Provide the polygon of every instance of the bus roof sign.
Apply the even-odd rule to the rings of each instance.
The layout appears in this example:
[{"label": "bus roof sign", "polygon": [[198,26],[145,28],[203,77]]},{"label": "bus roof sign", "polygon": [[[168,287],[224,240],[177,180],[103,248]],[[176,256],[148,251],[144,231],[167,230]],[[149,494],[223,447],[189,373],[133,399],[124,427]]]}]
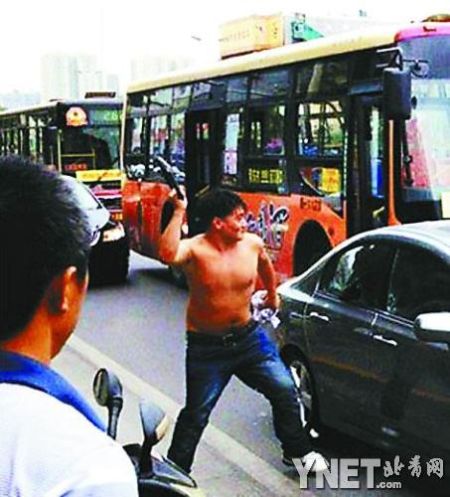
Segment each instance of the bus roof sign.
[{"label": "bus roof sign", "polygon": [[288,44],[315,39],[323,36],[320,32],[315,29],[306,22],[306,16],[302,14],[288,15],[278,14],[272,15],[256,15],[227,22],[220,26],[220,36],[219,41],[221,58],[225,58],[231,56],[279,47]]},{"label": "bus roof sign", "polygon": [[256,15],[228,22],[220,26],[220,33],[219,42],[221,58],[272,48],[283,46],[283,17],[280,15],[274,15],[268,16]]}]

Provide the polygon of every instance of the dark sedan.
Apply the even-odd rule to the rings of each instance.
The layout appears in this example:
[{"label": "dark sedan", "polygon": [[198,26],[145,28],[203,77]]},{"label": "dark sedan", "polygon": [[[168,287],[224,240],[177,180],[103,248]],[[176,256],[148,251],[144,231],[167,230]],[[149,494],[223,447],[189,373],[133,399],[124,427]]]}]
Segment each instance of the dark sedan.
[{"label": "dark sedan", "polygon": [[299,388],[305,421],[310,426],[328,425],[379,446],[395,451],[414,451],[436,457],[450,458],[450,221],[438,221],[383,228],[355,236],[331,251],[306,272],[280,286],[282,324],[277,331],[281,355],[290,367]]},{"label": "dark sedan", "polygon": [[90,281],[95,284],[100,283],[120,283],[125,281],[128,275],[129,259],[129,249],[128,238],[122,223],[112,219],[111,214],[102,203],[99,199],[97,199],[90,189],[74,178],[67,176],[63,176],[64,180],[68,183],[77,198],[80,205],[87,215],[93,235],[92,245],[89,264]]}]

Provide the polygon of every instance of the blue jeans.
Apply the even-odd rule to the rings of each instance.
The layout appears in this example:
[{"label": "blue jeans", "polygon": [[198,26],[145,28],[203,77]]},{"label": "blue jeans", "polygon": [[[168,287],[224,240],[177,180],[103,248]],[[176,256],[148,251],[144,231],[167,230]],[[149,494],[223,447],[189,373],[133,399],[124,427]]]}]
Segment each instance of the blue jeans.
[{"label": "blue jeans", "polygon": [[271,402],[275,432],[281,443],[283,451],[293,457],[301,457],[312,449],[307,435],[301,425],[298,395],[291,374],[281,359],[275,345],[260,325],[246,336],[235,342],[224,344],[199,343],[199,339],[189,340],[190,333],[188,332],[186,363],[186,405],[181,411],[178,417],[168,457],[188,472],[191,468],[196,448],[209,419],[211,412],[231,377],[235,375],[248,386],[261,393]]}]

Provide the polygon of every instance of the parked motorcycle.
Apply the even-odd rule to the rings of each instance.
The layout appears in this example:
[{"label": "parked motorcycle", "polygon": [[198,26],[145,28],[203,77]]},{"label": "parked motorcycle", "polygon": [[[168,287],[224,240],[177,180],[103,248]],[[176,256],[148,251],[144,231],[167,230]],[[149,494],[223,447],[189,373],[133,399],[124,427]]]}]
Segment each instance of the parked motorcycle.
[{"label": "parked motorcycle", "polygon": [[[135,468],[138,480],[139,497],[173,497],[177,496],[192,497],[205,497],[204,493],[197,485],[195,480],[173,462],[151,450],[164,437],[169,426],[169,420],[163,410],[149,400],[141,400],[140,405],[140,414],[144,435],[143,444],[133,444],[125,445],[124,449],[129,456]],[[108,412],[108,425],[107,434],[116,440],[118,421],[123,405],[122,384],[115,374],[105,369],[100,369],[94,377],[93,386],[94,395],[98,404],[107,408]]]}]

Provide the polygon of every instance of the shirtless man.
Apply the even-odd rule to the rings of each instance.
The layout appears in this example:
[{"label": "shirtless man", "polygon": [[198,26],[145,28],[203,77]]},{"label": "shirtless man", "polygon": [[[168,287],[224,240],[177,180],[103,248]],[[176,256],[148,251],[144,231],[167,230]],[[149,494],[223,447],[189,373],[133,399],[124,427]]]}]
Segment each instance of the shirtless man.
[{"label": "shirtless man", "polygon": [[292,465],[292,458],[300,458],[314,470],[319,471],[326,469],[326,462],[320,454],[312,451],[308,437],[301,427],[299,407],[295,385],[276,348],[261,326],[251,320],[250,300],[259,276],[267,291],[265,305],[273,309],[278,307],[275,272],[260,237],[246,231],[246,205],[238,195],[228,190],[216,189],[210,191],[199,200],[196,210],[207,231],[190,239],[180,240],[181,227],[186,209],[186,201],[177,198],[175,192],[170,192],[175,211],[171,220],[161,237],[159,256],[165,263],[182,267],[186,275],[190,291],[187,309],[186,405],[180,412],[168,456],[186,471],[190,471],[198,443],[214,406],[233,375],[252,388],[264,394],[272,404],[275,431],[282,444],[284,463]]}]

